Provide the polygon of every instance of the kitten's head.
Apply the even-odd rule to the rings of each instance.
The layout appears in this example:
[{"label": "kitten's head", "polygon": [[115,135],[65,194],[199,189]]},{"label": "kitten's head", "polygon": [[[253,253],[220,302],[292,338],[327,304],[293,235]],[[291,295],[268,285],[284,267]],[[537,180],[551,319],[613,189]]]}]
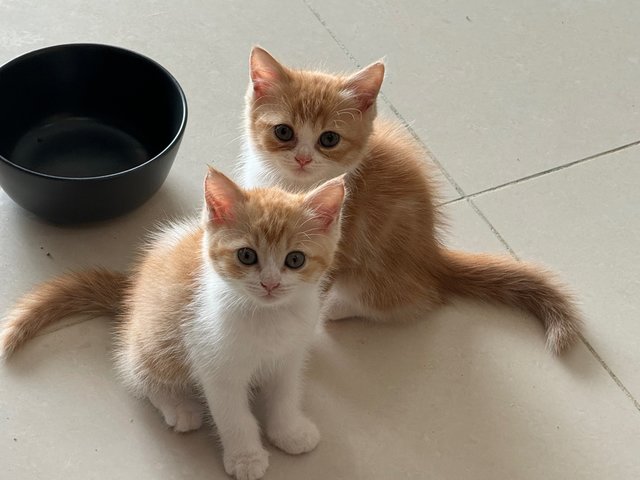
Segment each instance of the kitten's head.
[{"label": "kitten's head", "polygon": [[340,215],[345,193],[344,184],[342,177],[328,181],[307,194],[291,194],[275,188],[250,190],[243,190],[221,173],[211,168],[205,180],[205,199],[206,245],[212,266],[220,276],[253,301],[263,305],[282,305],[295,299],[296,294],[318,283],[332,262],[340,235]]},{"label": "kitten's head", "polygon": [[363,156],[376,114],[376,100],[384,75],[384,66],[382,62],[376,62],[352,75],[330,75],[325,73],[293,70],[282,65],[263,49],[254,46],[250,59],[251,80],[246,97],[246,112],[249,140],[256,151],[272,170],[279,176],[296,185],[306,187],[347,172],[356,168]]}]

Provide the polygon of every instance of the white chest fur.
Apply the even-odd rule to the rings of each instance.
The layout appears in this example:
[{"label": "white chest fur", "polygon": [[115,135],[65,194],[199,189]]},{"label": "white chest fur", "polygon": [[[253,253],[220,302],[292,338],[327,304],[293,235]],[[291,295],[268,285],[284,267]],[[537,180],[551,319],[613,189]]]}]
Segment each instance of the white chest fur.
[{"label": "white chest fur", "polygon": [[195,368],[201,373],[216,374],[229,374],[233,371],[240,375],[255,375],[280,359],[298,351],[306,350],[311,340],[319,315],[319,293],[316,286],[311,286],[286,305],[273,307],[256,305],[244,299],[211,270],[203,275],[202,290],[194,306],[194,317],[187,333],[187,346]]},{"label": "white chest fur", "polygon": [[226,472],[239,478],[256,479],[262,477],[268,465],[268,453],[261,444],[260,428],[250,409],[249,401],[251,385],[261,385],[260,395],[266,414],[265,432],[273,444],[289,453],[296,454],[312,450],[318,444],[319,436],[317,428],[300,410],[301,396],[301,373],[305,355],[312,337],[319,314],[318,286],[309,286],[284,307],[267,307],[250,303],[210,269],[202,275],[200,292],[193,307],[193,316],[185,337],[195,376],[204,393],[224,448],[224,463]]}]

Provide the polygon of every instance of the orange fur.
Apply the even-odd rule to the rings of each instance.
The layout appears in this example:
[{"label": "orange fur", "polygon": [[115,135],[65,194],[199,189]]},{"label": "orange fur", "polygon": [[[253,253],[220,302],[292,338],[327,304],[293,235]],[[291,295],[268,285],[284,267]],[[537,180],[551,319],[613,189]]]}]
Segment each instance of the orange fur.
[{"label": "orange fur", "polygon": [[264,433],[274,445],[293,455],[313,450],[321,437],[316,426],[301,411],[302,393],[300,375],[320,313],[321,282],[333,259],[340,235],[340,216],[346,188],[342,179],[331,180],[307,194],[295,194],[276,189],[242,190],[220,172],[210,168],[204,183],[205,208],[200,222],[192,221],[166,226],[150,243],[130,276],[97,269],[65,275],[42,285],[24,297],[9,314],[2,335],[2,351],[6,356],[45,326],[73,313],[105,313],[118,315],[115,337],[116,366],[124,382],[135,395],[146,397],[162,414],[166,423],[179,433],[201,428],[206,399],[222,445],[225,471],[239,479],[261,479],[268,466],[268,453],[262,445],[260,427],[250,408],[251,387],[261,387],[265,410]]},{"label": "orange fur", "polygon": [[[350,194],[344,208],[343,234],[332,271],[333,286],[328,295],[327,315],[331,318],[363,316],[379,320],[409,319],[418,317],[458,295],[505,304],[526,310],[540,318],[546,328],[548,348],[559,354],[578,338],[581,321],[567,289],[543,269],[502,256],[478,255],[447,250],[439,239],[440,215],[435,206],[435,186],[427,166],[427,153],[401,125],[376,119],[375,103],[369,106],[353,90],[377,91],[382,81],[382,65],[377,63],[353,75],[330,75],[320,72],[299,71],[282,65],[257,46],[252,53],[252,66],[258,65],[264,70],[277,70],[281,73],[256,97],[251,86],[248,91],[246,115],[249,142],[265,167],[264,184],[278,183],[291,188],[304,188],[341,173],[347,173],[345,180]],[[343,138],[336,147],[326,150],[316,143],[306,177],[291,159],[300,147],[298,135],[308,135],[307,147],[326,130],[336,131]],[[288,124],[297,135],[293,141],[282,143],[274,135],[275,124]],[[252,167],[250,158],[244,165],[247,184],[260,177],[256,174],[248,175]]]},{"label": "orange fur", "polygon": [[[222,205],[225,214],[200,224],[193,222],[182,227],[182,232],[170,243],[160,237],[151,243],[129,275],[98,269],[69,273],[44,283],[20,299],[7,315],[0,336],[0,353],[6,357],[45,327],[73,314],[113,315],[119,317],[115,330],[116,358],[125,381],[130,388],[141,394],[162,388],[174,391],[192,391],[193,383],[183,341],[183,327],[191,318],[190,306],[194,297],[194,287],[203,266],[202,245],[208,230],[208,253],[217,272],[229,278],[242,278],[249,271],[236,260],[236,249],[248,245],[258,250],[272,249],[274,244],[281,244],[285,250],[304,250],[307,254],[306,267],[295,273],[305,282],[314,281],[323,275],[332,262],[335,249],[328,237],[312,235],[324,228],[324,216],[313,209],[313,201],[306,205],[304,195],[287,193],[276,189],[259,189],[243,192],[237,189],[240,207],[233,211],[232,224],[224,225],[231,219],[228,206]],[[207,187],[205,197],[211,209],[220,207],[211,198],[216,192]]]},{"label": "orange fur", "polygon": [[188,307],[193,299],[195,281],[201,269],[202,260],[200,255],[203,229],[196,226],[171,247],[149,249],[132,273],[132,285],[123,300],[124,308],[116,329],[116,358],[123,378],[130,389],[142,396],[149,391],[164,389],[181,392],[193,390],[183,339],[183,325],[190,320]]},{"label": "orange fur", "polygon": [[41,330],[65,317],[76,314],[113,315],[119,312],[120,300],[129,283],[126,275],[101,269],[95,269],[82,272],[73,272],[56,278],[37,287],[31,292],[23,297],[13,308],[6,318],[0,338],[0,351],[3,356],[8,356],[26,341],[33,337]]}]

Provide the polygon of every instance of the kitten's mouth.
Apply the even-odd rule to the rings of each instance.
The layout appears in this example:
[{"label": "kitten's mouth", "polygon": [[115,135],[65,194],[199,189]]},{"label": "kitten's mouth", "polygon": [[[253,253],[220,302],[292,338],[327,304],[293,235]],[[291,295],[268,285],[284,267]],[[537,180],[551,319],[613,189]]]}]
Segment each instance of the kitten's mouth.
[{"label": "kitten's mouth", "polygon": [[317,178],[317,172],[314,172],[309,169],[305,168],[296,168],[292,173],[291,177],[294,182],[303,182],[306,184],[315,181]]},{"label": "kitten's mouth", "polygon": [[297,175],[307,175],[310,173],[308,169],[304,169],[306,168],[303,166],[299,166],[295,168],[294,169],[294,173]]},{"label": "kitten's mouth", "polygon": [[262,295],[260,295],[260,299],[266,302],[273,302],[281,298],[277,295],[271,292],[272,293],[266,293]]}]

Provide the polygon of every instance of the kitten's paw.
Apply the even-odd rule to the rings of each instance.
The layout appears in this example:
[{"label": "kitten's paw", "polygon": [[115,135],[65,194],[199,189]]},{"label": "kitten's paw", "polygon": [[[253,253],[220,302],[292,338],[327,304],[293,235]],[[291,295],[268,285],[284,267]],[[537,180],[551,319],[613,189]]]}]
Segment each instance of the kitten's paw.
[{"label": "kitten's paw", "polygon": [[186,398],[180,400],[170,397],[166,397],[157,395],[153,397],[149,397],[151,401],[161,412],[167,425],[173,428],[177,432],[183,433],[201,428],[203,418],[203,405],[194,400]]},{"label": "kitten's paw", "polygon": [[285,425],[273,426],[267,429],[267,435],[271,442],[276,446],[287,453],[292,454],[299,454],[311,451],[316,447],[320,439],[320,435],[316,425],[306,418],[301,416],[295,420]]},{"label": "kitten's paw", "polygon": [[175,431],[182,433],[198,429],[201,427],[203,420],[203,408],[200,403],[192,400],[185,400],[177,405],[175,409],[175,424],[172,425]]},{"label": "kitten's paw", "polygon": [[225,452],[223,460],[226,473],[233,476],[238,480],[256,480],[263,477],[268,467],[268,453],[263,447],[258,450],[252,450],[228,454]]},{"label": "kitten's paw", "polygon": [[322,320],[326,322],[332,322],[362,316],[363,314],[362,310],[356,306],[343,301],[340,301],[332,299],[328,299],[323,307],[321,314]]}]

